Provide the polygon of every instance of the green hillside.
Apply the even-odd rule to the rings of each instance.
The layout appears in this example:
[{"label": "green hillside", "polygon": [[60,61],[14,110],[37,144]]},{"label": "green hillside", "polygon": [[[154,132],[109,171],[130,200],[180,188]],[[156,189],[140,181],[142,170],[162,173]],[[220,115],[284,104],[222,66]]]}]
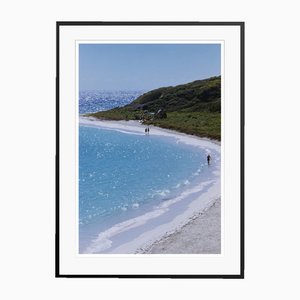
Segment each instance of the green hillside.
[{"label": "green hillside", "polygon": [[219,140],[221,139],[221,77],[219,76],[171,87],[163,87],[147,92],[139,97],[131,103],[123,107],[111,109],[111,110],[88,114],[86,114],[100,119],[119,120],[142,120],[144,124],[151,124],[165,128],[173,129],[178,131],[203,137],[207,137]]},{"label": "green hillside", "polygon": [[166,112],[181,111],[185,111],[189,112],[196,111],[221,112],[221,76],[217,77],[213,77],[208,79],[195,81],[190,83],[180,85],[173,87],[165,87],[153,90],[142,95],[130,104],[124,107],[131,109],[138,110],[147,110],[155,112],[162,108],[166,110]]}]

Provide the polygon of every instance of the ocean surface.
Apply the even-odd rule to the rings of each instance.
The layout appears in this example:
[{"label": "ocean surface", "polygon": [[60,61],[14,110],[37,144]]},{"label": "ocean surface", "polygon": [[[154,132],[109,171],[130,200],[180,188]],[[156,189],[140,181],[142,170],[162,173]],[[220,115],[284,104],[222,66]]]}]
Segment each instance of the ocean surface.
[{"label": "ocean surface", "polygon": [[107,110],[117,107],[120,107],[130,103],[134,100],[139,96],[145,92],[143,91],[108,91],[88,90],[84,90],[79,92],[79,114],[90,113]]},{"label": "ocean surface", "polygon": [[[149,135],[124,132],[80,124],[79,129],[79,253],[108,253],[113,247],[110,240],[106,239],[107,235],[117,231],[121,233],[118,241],[114,240],[114,246],[131,238],[127,233],[123,233],[128,225],[133,220],[150,212],[154,212],[161,205],[171,199],[175,198],[186,190],[208,179],[211,171],[208,167],[206,161],[207,150],[180,142],[174,137],[161,136]],[[99,103],[95,100],[86,100],[82,102],[81,112],[88,112],[100,107],[103,109],[109,107],[121,106],[124,102],[123,94],[119,92],[120,102],[115,91],[113,100],[111,104],[107,103],[113,92],[103,98],[103,103]],[[103,231],[105,236],[103,246],[101,239],[96,248],[91,246]],[[130,97],[135,94],[139,92],[132,92]],[[98,92],[97,95],[104,94],[104,92]],[[131,237],[135,238],[133,232]],[[212,153],[216,158],[217,154]],[[100,97],[98,102],[102,102]]]}]

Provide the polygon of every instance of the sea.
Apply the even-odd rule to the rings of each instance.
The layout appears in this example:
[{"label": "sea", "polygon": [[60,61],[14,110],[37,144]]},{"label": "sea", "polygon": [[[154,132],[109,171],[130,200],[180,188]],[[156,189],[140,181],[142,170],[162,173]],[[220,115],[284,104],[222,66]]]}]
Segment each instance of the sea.
[{"label": "sea", "polygon": [[117,107],[121,107],[126,105],[130,103],[145,92],[144,90],[132,91],[120,90],[122,91],[110,91],[88,90],[83,90],[79,92],[79,114],[91,113],[108,110]]},{"label": "sea", "polygon": [[[107,240],[93,251],[91,246],[100,234],[104,232],[109,232],[116,227],[124,235],[125,229],[120,230],[120,224],[128,225],[130,220],[134,220],[141,216],[154,211],[163,203],[175,198],[186,190],[196,185],[209,174],[206,161],[207,149],[203,149],[180,142],[175,137],[159,136],[145,135],[106,129],[95,126],[88,126],[82,123],[79,127],[79,253],[109,253],[114,247],[113,243]],[[84,91],[80,93],[80,113],[94,112],[128,104],[140,95],[141,91],[123,92]],[[127,239],[122,235],[120,239]]]}]

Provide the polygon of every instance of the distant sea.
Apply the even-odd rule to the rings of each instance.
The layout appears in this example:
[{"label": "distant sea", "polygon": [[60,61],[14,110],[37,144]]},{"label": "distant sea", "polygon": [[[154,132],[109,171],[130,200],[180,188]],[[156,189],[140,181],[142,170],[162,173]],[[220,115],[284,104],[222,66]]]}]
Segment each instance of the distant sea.
[{"label": "distant sea", "polygon": [[[85,253],[91,244],[101,232],[109,230],[120,223],[154,211],[163,202],[174,198],[188,188],[196,184],[207,175],[206,153],[204,149],[178,142],[175,138],[162,136],[151,136],[151,130],[149,136],[142,134],[133,134],[84,125],[80,125],[79,130],[79,253]],[[94,112],[128,104],[142,93],[138,91],[130,92],[113,92],[85,91],[80,93],[80,113]],[[119,240],[115,240],[113,244],[107,244],[99,245],[97,253],[106,253],[119,244],[129,238],[121,235]]]},{"label": "distant sea", "polygon": [[145,92],[141,90],[139,91],[108,91],[88,90],[84,90],[79,92],[79,114],[92,113],[99,111],[103,111],[111,109],[116,107],[120,107],[130,103]]}]

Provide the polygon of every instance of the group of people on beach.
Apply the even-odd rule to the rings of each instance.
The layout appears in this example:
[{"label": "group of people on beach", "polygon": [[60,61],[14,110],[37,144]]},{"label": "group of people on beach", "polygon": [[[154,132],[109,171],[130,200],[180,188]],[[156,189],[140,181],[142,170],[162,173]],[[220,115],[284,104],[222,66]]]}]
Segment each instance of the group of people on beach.
[{"label": "group of people on beach", "polygon": [[145,129],[145,134],[148,135],[149,135],[150,129],[151,128],[147,127]]}]

